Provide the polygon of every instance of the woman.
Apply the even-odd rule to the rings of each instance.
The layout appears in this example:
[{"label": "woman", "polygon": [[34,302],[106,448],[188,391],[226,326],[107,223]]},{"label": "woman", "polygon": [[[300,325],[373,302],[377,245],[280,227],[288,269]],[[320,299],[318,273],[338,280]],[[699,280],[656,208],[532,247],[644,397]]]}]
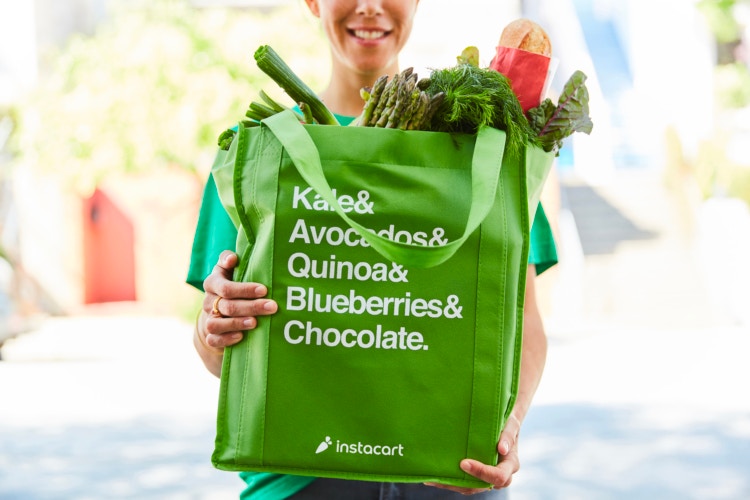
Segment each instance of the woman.
[{"label": "woman", "polygon": [[[314,478],[263,473],[240,473],[248,485],[241,497],[250,498],[457,498],[467,494],[477,494],[479,498],[501,498],[519,466],[517,439],[520,427],[541,377],[546,355],[546,338],[537,306],[534,289],[534,276],[556,262],[555,249],[547,221],[540,206],[534,222],[525,306],[523,351],[519,393],[515,406],[498,443],[500,462],[496,465],[483,464],[468,458],[459,463],[464,471],[492,485],[496,490],[459,488],[440,485],[374,483]],[[320,96],[344,126],[363,110],[360,88],[371,85],[380,75],[393,75],[399,71],[398,56],[410,35],[419,0],[305,0],[312,14],[319,18],[330,46],[332,65],[330,81]],[[258,317],[275,313],[279,305],[265,297],[267,290],[263,284],[232,282],[231,278],[238,259],[233,250],[237,231],[220,205],[213,180],[208,180],[197,229],[188,281],[206,293],[197,323],[194,338],[195,347],[209,371],[219,377],[224,348],[238,343],[243,338],[243,332],[255,328]],[[218,313],[214,310],[217,297],[221,297]]]}]

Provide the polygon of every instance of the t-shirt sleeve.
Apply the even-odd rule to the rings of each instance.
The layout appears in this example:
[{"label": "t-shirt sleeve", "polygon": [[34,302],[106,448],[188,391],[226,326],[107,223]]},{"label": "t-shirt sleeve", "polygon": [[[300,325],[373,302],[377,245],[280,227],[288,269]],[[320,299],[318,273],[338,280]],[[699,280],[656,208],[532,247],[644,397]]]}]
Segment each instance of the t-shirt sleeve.
[{"label": "t-shirt sleeve", "polygon": [[213,177],[210,174],[205,186],[192,248],[191,258],[186,282],[203,292],[203,282],[215,266],[222,251],[227,250],[235,251],[237,230],[221,203]]},{"label": "t-shirt sleeve", "polygon": [[540,203],[536,212],[532,226],[530,237],[529,264],[535,264],[537,276],[558,263],[558,259],[555,242],[551,228],[541,203]]}]

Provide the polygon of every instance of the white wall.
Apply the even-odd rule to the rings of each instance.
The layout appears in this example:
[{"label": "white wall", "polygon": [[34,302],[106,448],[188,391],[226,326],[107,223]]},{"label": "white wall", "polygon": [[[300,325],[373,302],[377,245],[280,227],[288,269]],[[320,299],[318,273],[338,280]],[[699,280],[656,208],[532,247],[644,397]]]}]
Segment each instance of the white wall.
[{"label": "white wall", "polygon": [[493,55],[500,35],[506,24],[520,16],[520,2],[516,0],[510,1],[464,0],[423,0],[419,4],[417,17],[411,39],[403,51],[400,61],[402,67],[413,66],[420,75],[427,75],[427,68],[438,68],[454,65],[459,54],[467,46],[477,46],[480,50],[481,63],[488,64]]},{"label": "white wall", "polygon": [[667,126],[674,126],[680,135],[687,154],[692,154],[700,140],[713,129],[714,109],[713,87],[714,48],[712,38],[702,16],[695,6],[696,0],[651,0],[647,2],[620,2],[614,10],[614,21],[626,48],[634,80],[634,89],[639,101],[651,115],[652,124],[662,129]]},{"label": "white wall", "polygon": [[602,93],[598,75],[594,67],[573,2],[569,0],[533,0],[526,3],[526,15],[540,24],[545,30],[551,39],[553,55],[559,62],[556,73],[556,81],[561,86],[578,69],[587,75],[586,85],[589,92],[590,110],[594,126],[592,134],[575,134],[569,139],[573,149],[575,174],[591,184],[604,184],[610,182],[615,169],[612,151],[612,135],[610,103],[606,101]]},{"label": "white wall", "polygon": [[37,77],[36,50],[34,19],[34,3],[27,1],[17,1],[1,0],[0,5],[0,105],[6,105],[15,100],[22,89],[27,88],[35,82]]}]

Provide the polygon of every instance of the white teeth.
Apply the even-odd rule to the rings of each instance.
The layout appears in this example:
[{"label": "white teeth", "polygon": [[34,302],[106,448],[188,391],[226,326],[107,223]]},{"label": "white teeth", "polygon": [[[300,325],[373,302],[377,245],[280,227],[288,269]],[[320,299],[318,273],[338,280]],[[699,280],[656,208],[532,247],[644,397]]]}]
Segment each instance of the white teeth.
[{"label": "white teeth", "polygon": [[368,40],[372,40],[380,38],[384,36],[385,32],[383,31],[375,31],[355,30],[354,33],[356,37]]}]

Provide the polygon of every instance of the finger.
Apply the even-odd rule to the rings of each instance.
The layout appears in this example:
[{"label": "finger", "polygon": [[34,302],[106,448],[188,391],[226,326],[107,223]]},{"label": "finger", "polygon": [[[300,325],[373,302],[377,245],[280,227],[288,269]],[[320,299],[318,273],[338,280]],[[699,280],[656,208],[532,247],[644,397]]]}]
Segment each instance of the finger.
[{"label": "finger", "polygon": [[497,477],[499,478],[499,482],[493,483],[496,488],[504,488],[510,486],[513,478],[514,474],[520,470],[520,464],[517,447],[515,445],[508,454],[500,458],[500,461],[496,467],[498,471]]},{"label": "finger", "polygon": [[214,291],[215,287],[224,282],[232,281],[234,268],[238,264],[238,259],[237,255],[230,251],[223,251],[219,257],[216,264],[204,281],[203,286],[205,292]]},{"label": "finger", "polygon": [[[223,318],[253,318],[259,316],[264,316],[274,314],[278,309],[278,305],[274,300],[268,299],[237,299],[223,298],[216,303],[217,314]],[[213,312],[214,302],[211,302],[210,307],[211,312]],[[243,330],[248,328],[238,328]]]},{"label": "finger", "polygon": [[510,457],[516,457],[515,452],[506,457],[496,466],[492,466],[484,464],[475,460],[467,459],[461,461],[460,465],[462,470],[475,477],[498,488],[503,488],[508,486],[511,482],[513,473],[518,470],[518,462]]},{"label": "finger", "polygon": [[244,336],[243,331],[253,329],[257,324],[256,318],[222,318],[211,315],[201,314],[196,329],[200,342],[210,349],[220,352],[224,348],[235,344],[241,341]]},{"label": "finger", "polygon": [[[227,299],[256,299],[265,297],[269,291],[266,286],[256,283],[235,282],[228,280],[216,273],[211,273],[204,282],[204,289],[206,293],[204,297],[203,309],[208,312],[212,311],[214,302],[217,296],[222,297],[222,300]],[[221,308],[222,312],[225,309]]]},{"label": "finger", "polygon": [[204,303],[204,310],[206,300],[211,305],[216,296],[220,296],[224,299],[250,299],[263,298],[268,294],[268,290],[266,286],[258,283],[250,282],[238,282],[232,281],[224,277],[220,272],[214,271],[206,279],[203,285],[206,296]]},{"label": "finger", "polygon": [[254,317],[208,317],[205,323],[205,329],[206,335],[226,335],[239,333],[256,328],[257,326],[257,319]]},{"label": "finger", "polygon": [[517,417],[511,415],[507,421],[499,440],[498,445],[498,451],[501,456],[507,455],[516,444],[520,430],[521,424]]},{"label": "finger", "polygon": [[224,250],[220,255],[216,267],[224,271],[225,275],[230,278],[232,277],[233,270],[237,265],[239,260],[237,254],[228,250]]},{"label": "finger", "polygon": [[230,332],[228,333],[216,334],[206,333],[204,341],[207,346],[217,349],[222,349],[236,344],[242,340],[244,336],[242,332]]}]

